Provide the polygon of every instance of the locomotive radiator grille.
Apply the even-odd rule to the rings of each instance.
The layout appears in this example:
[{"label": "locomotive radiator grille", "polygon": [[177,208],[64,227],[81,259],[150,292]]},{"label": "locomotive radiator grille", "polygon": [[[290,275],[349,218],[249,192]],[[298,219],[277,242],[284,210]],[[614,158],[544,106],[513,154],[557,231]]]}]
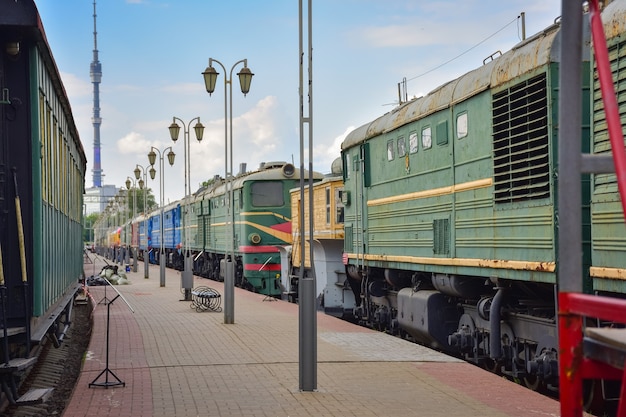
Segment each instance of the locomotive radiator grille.
[{"label": "locomotive radiator grille", "polygon": [[493,134],[495,203],[503,203],[544,198],[549,196],[549,149],[546,75],[544,73],[493,95]]}]

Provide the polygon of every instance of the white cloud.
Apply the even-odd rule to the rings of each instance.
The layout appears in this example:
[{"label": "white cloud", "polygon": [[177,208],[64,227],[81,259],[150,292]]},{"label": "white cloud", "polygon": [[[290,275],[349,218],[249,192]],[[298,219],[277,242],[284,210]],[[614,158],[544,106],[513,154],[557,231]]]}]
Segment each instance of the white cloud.
[{"label": "white cloud", "polygon": [[133,154],[140,154],[147,153],[153,144],[151,143],[140,134],[135,132],[131,132],[120,139],[116,143],[117,151],[124,155]]},{"label": "white cloud", "polygon": [[86,81],[84,77],[80,77],[72,73],[65,72],[61,72],[61,77],[68,96],[72,98],[77,100],[87,98],[91,101],[92,93],[92,84]]}]

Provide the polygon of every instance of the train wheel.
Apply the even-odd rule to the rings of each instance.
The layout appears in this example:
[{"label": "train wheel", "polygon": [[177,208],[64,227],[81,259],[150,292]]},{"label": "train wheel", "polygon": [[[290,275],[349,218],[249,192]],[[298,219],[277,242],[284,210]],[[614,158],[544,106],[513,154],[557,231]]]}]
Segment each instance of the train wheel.
[{"label": "train wheel", "polygon": [[541,380],[535,375],[530,375],[523,378],[523,382],[524,386],[525,386],[533,391],[537,391],[540,389],[541,385]]},{"label": "train wheel", "polygon": [[499,374],[500,374],[500,367],[499,362],[490,358],[486,358],[483,363],[483,368],[492,373]]}]

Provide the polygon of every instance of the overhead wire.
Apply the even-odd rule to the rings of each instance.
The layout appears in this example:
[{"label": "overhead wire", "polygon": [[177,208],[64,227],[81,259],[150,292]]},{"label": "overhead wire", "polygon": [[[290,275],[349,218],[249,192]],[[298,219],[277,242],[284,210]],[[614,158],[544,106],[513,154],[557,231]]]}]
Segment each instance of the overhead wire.
[{"label": "overhead wire", "polygon": [[479,46],[505,29],[512,24],[520,19],[520,14],[516,18],[506,24],[495,32],[490,35],[482,40],[478,43],[456,56],[430,69],[425,72],[411,78],[406,79],[407,82],[411,81],[426,75],[450,63],[471,51]]}]

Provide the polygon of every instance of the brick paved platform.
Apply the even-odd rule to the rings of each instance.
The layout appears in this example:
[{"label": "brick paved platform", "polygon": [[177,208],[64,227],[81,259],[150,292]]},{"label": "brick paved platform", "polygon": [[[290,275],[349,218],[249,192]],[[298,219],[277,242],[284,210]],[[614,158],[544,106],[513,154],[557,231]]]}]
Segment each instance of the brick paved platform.
[{"label": "brick paved platform", "polygon": [[[151,266],[149,279],[143,279],[143,264],[139,264],[138,273],[128,273],[131,285],[114,287],[124,296],[108,306],[104,303],[105,287],[90,287],[90,293],[95,303],[93,336],[79,381],[64,416],[161,417],[184,416],[425,416],[429,417],[444,416],[559,416],[559,406],[557,402],[469,364],[401,339],[366,329],[320,313],[317,317],[317,391],[302,393],[299,389],[298,337],[298,306],[283,301],[267,302],[262,295],[235,289],[235,324],[224,324],[224,312],[196,312],[182,297],[179,271],[167,270],[166,287],[159,287],[159,267]],[[106,308],[110,308],[109,368],[125,385],[106,387],[88,385],[106,368]],[[223,284],[196,277],[193,286],[210,286],[223,294]],[[98,257],[95,264],[85,265],[86,276],[100,271],[104,262]],[[117,294],[109,287],[105,298],[110,300]]]}]

